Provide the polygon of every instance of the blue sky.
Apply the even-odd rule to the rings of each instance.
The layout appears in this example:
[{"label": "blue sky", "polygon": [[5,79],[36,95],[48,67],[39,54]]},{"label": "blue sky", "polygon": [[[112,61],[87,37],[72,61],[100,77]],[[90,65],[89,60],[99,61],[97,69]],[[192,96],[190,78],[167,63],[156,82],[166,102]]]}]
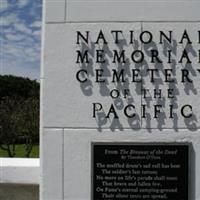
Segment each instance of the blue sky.
[{"label": "blue sky", "polygon": [[32,79],[39,79],[40,73],[40,60],[41,38],[41,28],[42,6],[42,0],[0,0],[0,74],[10,74],[20,76],[28,77]]}]

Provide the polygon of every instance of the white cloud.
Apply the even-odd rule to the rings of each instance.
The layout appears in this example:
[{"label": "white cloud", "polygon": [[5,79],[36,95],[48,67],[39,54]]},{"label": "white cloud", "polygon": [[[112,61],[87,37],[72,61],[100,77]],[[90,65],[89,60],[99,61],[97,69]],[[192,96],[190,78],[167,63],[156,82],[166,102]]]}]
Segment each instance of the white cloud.
[{"label": "white cloud", "polygon": [[17,14],[11,13],[11,14],[3,16],[1,16],[0,21],[0,26],[5,25],[3,26],[8,26],[14,23],[18,23],[19,21],[18,16],[17,18]]},{"label": "white cloud", "polygon": [[25,36],[22,34],[12,33],[8,33],[7,35],[6,33],[6,38],[11,41],[19,41],[23,39],[24,39]]},{"label": "white cloud", "polygon": [[24,52],[25,56],[29,57],[28,58],[28,61],[31,62],[37,61],[35,60],[38,59],[38,55],[39,57],[38,52],[35,48],[33,48],[29,47],[31,48],[26,48]]},{"label": "white cloud", "polygon": [[34,36],[39,37],[41,36],[41,30],[37,30],[39,31],[34,31],[33,34]]},{"label": "white cloud", "polygon": [[26,6],[27,4],[28,6],[29,0],[18,0],[18,3],[17,4],[19,8],[22,8]]},{"label": "white cloud", "polygon": [[29,16],[35,19],[40,20],[41,20],[41,18],[40,14],[42,7],[41,9],[42,4],[37,2],[38,1],[33,0],[35,1],[32,1],[32,7],[30,11],[29,12]]},{"label": "white cloud", "polygon": [[35,28],[40,28],[41,26],[41,21],[36,21],[32,23],[30,27]]},{"label": "white cloud", "polygon": [[11,55],[12,55],[13,58],[17,60],[17,58],[21,58],[19,57],[23,56],[23,48],[17,45],[13,45],[12,43],[8,44],[10,43],[6,44],[4,44],[4,47],[3,52],[4,56]]},{"label": "white cloud", "polygon": [[17,29],[15,30],[22,32],[26,34],[31,34],[32,32],[32,30],[27,27],[27,26],[22,23],[17,23],[13,26]]},{"label": "white cloud", "polygon": [[11,43],[4,44],[3,52],[2,50],[0,57],[1,55],[3,65],[2,66],[2,70],[4,74],[13,74],[21,76],[26,76],[36,79],[34,78],[38,79],[39,77],[40,56],[40,50],[37,45],[27,46],[21,45],[21,42],[17,44]]},{"label": "white cloud", "polygon": [[18,76],[27,77],[31,78],[32,79],[37,79],[39,82],[40,73],[40,69],[39,71],[40,66],[39,64],[35,64],[28,66],[30,67],[25,66],[23,62],[17,62],[16,64],[16,61],[12,61],[10,62],[6,62],[6,64],[2,70],[2,74],[10,74]]},{"label": "white cloud", "polygon": [[9,5],[7,1],[8,0],[0,0],[0,12],[5,11],[7,8],[8,10]]},{"label": "white cloud", "polygon": [[11,32],[6,34],[6,40],[3,40],[4,42],[2,51],[3,57],[7,58],[11,56],[12,58],[16,60],[16,62],[22,62],[26,63],[33,62],[39,62],[40,58],[40,47],[39,43],[34,41],[33,37],[30,36],[30,37],[23,34],[15,33]]},{"label": "white cloud", "polygon": [[[3,48],[1,49],[0,54],[2,65],[4,73],[9,74],[27,75],[30,77],[39,77],[40,53],[40,44],[41,26],[39,10],[37,8],[39,3],[34,0],[17,0],[17,1],[0,0],[0,11],[5,10],[1,15],[0,20],[0,26],[5,25],[2,30],[2,27],[0,27],[0,31],[3,36],[2,39]],[[30,10],[27,7],[28,14],[30,18],[31,11],[34,11],[34,16],[32,16],[32,20],[34,20],[34,22],[30,24],[26,19],[26,15],[20,15],[21,11],[25,12],[26,10],[25,6],[29,4],[30,1],[32,6]]]}]

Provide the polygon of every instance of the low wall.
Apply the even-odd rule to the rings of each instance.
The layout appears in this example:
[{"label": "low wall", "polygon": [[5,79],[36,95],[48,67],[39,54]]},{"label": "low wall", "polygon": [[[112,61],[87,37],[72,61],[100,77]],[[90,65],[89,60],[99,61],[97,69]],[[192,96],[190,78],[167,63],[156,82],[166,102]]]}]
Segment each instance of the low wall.
[{"label": "low wall", "polygon": [[4,158],[0,158],[0,200],[39,200],[39,186],[40,168],[39,159],[34,159]]}]

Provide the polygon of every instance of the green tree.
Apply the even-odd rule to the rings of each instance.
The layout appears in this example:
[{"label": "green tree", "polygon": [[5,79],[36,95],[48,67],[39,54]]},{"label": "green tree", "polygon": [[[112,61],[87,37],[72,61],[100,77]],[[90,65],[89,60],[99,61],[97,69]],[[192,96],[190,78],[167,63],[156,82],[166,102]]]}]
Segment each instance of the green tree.
[{"label": "green tree", "polygon": [[7,151],[9,156],[12,157],[16,156],[15,155],[15,145],[17,141],[18,135],[18,129],[17,127],[19,119],[19,112],[18,114],[19,108],[19,101],[15,98],[10,99],[9,97],[5,97],[1,99],[0,104],[0,122],[1,126],[0,139],[0,146],[2,149]]},{"label": "green tree", "polygon": [[7,151],[10,157],[15,157],[15,147],[17,143],[23,143],[25,151],[26,157],[29,157],[34,144],[39,144],[39,83],[26,78],[11,76],[0,76],[0,146],[2,149]]},{"label": "green tree", "polygon": [[17,123],[19,137],[23,137],[24,138],[24,142],[25,150],[26,154],[25,157],[29,157],[32,150],[34,144],[38,144],[39,138],[39,99],[35,98],[27,98],[21,105],[21,112],[19,112],[20,117],[19,118],[18,125]]},{"label": "green tree", "polygon": [[35,80],[31,80],[27,78],[19,77],[8,75],[3,75],[5,76],[0,75],[0,98],[5,97],[14,97],[18,96],[26,99],[30,97],[34,97],[39,98],[39,87],[40,87],[39,83]]}]

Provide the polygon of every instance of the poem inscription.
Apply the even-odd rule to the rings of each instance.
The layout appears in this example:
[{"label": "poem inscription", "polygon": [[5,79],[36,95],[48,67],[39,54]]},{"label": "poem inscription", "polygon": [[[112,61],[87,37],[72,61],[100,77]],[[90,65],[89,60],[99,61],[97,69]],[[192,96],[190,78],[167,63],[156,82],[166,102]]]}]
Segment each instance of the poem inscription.
[{"label": "poem inscription", "polygon": [[93,185],[92,192],[92,200],[98,200],[105,199],[109,200],[116,199],[134,199],[138,200],[143,199],[154,199],[159,200],[163,199],[170,200],[188,200],[188,145],[184,144],[127,144],[95,143],[92,147],[93,164],[92,184]]}]

